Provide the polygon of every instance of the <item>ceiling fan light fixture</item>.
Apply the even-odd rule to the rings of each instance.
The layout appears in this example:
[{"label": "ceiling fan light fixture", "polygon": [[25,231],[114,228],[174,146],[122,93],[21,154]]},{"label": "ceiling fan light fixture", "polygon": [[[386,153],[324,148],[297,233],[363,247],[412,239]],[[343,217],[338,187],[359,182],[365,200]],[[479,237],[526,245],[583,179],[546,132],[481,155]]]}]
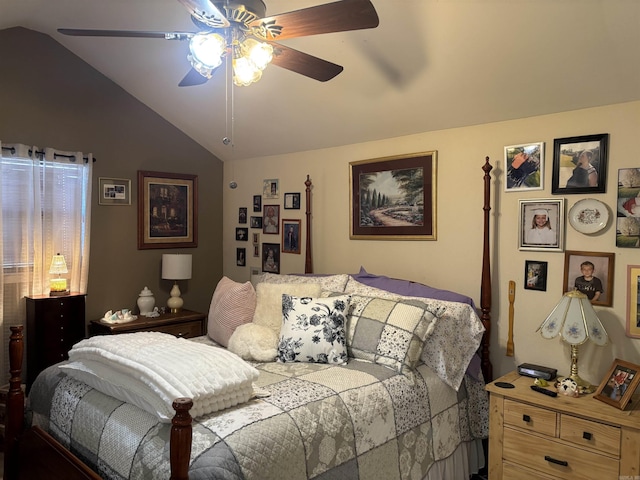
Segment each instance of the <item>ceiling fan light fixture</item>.
[{"label": "ceiling fan light fixture", "polygon": [[244,57],[234,58],[233,59],[233,81],[236,86],[248,86],[253,83],[258,81],[262,75],[262,70],[256,67],[248,58]]},{"label": "ceiling fan light fixture", "polygon": [[270,44],[258,41],[253,38],[247,38],[237,43],[233,50],[233,76],[234,84],[238,86],[247,86],[259,80],[262,76],[262,72],[272,60],[273,56],[273,48]]},{"label": "ceiling fan light fixture", "polygon": [[212,71],[222,63],[222,59],[226,51],[226,41],[224,37],[216,33],[198,33],[191,38],[189,44],[190,53],[188,59],[194,68],[205,77],[210,78]]}]

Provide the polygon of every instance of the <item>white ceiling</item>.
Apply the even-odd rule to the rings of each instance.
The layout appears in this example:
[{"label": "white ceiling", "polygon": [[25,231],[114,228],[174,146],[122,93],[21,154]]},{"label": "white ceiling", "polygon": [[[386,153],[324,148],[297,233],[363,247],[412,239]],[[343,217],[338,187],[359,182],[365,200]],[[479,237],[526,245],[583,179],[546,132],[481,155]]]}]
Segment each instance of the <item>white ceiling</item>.
[{"label": "white ceiling", "polygon": [[[119,29],[166,31],[195,31],[187,10],[176,0],[0,0],[0,28],[20,26],[46,33],[161,115],[222,160],[256,157],[351,144],[441,129],[499,121],[640,99],[640,0],[372,0],[380,19],[379,28],[286,40],[281,43],[344,66],[344,72],[325,84],[270,65],[259,83],[250,86],[226,90],[224,75],[217,75],[205,85],[179,89],[177,85],[189,69],[186,43],[153,39],[67,37],[57,33],[56,28]],[[268,16],[332,1],[315,0],[266,0]],[[222,144],[225,136],[233,138],[233,147]]]}]

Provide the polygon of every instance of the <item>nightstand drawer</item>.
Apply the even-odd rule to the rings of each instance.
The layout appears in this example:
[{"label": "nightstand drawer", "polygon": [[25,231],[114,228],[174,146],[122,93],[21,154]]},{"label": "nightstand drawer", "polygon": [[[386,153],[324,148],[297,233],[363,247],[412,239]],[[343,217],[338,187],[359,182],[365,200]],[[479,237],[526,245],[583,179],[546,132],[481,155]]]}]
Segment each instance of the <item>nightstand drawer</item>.
[{"label": "nightstand drawer", "polygon": [[554,480],[554,477],[550,476],[546,476],[539,472],[535,472],[509,463],[505,463],[503,467],[503,473],[502,480],[524,480],[522,479],[531,480]]},{"label": "nightstand drawer", "polygon": [[504,403],[504,421],[505,425],[510,425],[552,437],[557,437],[557,430],[556,426],[557,416],[556,412],[526,404],[506,399]]},{"label": "nightstand drawer", "polygon": [[504,444],[503,457],[505,462],[512,462],[555,477],[569,480],[579,478],[605,480],[619,480],[619,462],[615,459],[576,448],[506,427],[504,433]]},{"label": "nightstand drawer", "polygon": [[620,450],[621,433],[620,428],[566,415],[561,415],[560,426],[560,438],[580,446],[594,449],[619,458]]},{"label": "nightstand drawer", "polygon": [[203,335],[205,334],[202,330],[202,321],[193,321],[191,322],[186,322],[177,324],[173,324],[155,327],[153,331],[157,331],[174,335],[177,337],[187,338],[191,338]]}]

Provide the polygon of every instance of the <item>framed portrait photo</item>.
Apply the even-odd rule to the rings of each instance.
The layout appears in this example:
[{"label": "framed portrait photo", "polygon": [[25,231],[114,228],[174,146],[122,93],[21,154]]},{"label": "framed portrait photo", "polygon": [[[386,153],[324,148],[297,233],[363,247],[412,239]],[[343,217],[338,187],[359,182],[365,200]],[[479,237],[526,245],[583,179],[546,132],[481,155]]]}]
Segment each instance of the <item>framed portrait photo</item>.
[{"label": "framed portrait photo", "polygon": [[258,216],[251,216],[250,219],[250,227],[253,228],[262,229],[263,225],[263,218]]},{"label": "framed portrait photo", "polygon": [[519,250],[562,252],[564,248],[564,232],[565,228],[564,219],[564,199],[536,199],[534,200],[519,200]]},{"label": "framed portrait photo", "polygon": [[253,198],[253,212],[261,212],[262,210],[262,196],[260,195],[254,195]]},{"label": "framed portrait photo", "polygon": [[198,180],[196,175],[167,173],[146,171],[138,171],[138,249],[192,247],[197,247],[197,202]]},{"label": "framed portrait photo", "polygon": [[286,219],[282,219],[282,253],[289,253],[300,254],[301,251],[300,246],[300,232],[301,220],[295,219],[296,220]]},{"label": "framed portrait photo", "polygon": [[531,290],[546,291],[547,285],[547,270],[548,262],[541,261],[525,260],[525,271],[523,284],[525,289]]},{"label": "framed portrait photo", "polygon": [[350,226],[350,239],[389,240],[436,240],[436,169],[437,151],[426,152],[354,162],[350,162]]},{"label": "framed portrait photo", "polygon": [[552,193],[561,195],[568,194],[606,193],[606,187],[609,134],[592,135],[555,139],[552,178]]},{"label": "framed portrait photo", "polygon": [[236,251],[236,265],[239,266],[246,266],[246,248],[237,248]]},{"label": "framed portrait photo", "polygon": [[238,219],[238,223],[241,224],[246,224],[247,222],[247,208],[245,207],[240,207],[239,210]]},{"label": "framed portrait photo", "polygon": [[279,274],[280,272],[280,244],[274,243],[262,243],[262,271],[267,272]]},{"label": "framed portrait photo", "polygon": [[572,251],[566,251],[565,256],[563,293],[576,289],[587,295],[593,305],[608,306],[612,306],[613,294],[614,264],[615,253],[611,253]]},{"label": "framed portrait photo", "polygon": [[263,205],[263,217],[262,222],[263,234],[279,234],[280,212],[280,205]]},{"label": "framed portrait photo", "polygon": [[285,193],[284,196],[284,209],[300,209],[300,197],[301,199],[300,193]]},{"label": "framed portrait photo", "polygon": [[532,143],[508,146],[504,148],[505,191],[508,192],[530,190],[542,190],[544,178],[544,142]]},{"label": "framed portrait photo", "polygon": [[627,168],[618,170],[618,184],[616,214],[616,246],[624,248],[640,248],[640,168]]},{"label": "framed portrait photo", "polygon": [[131,205],[131,180],[127,179],[123,179],[99,177],[98,181],[99,185],[98,192],[98,201],[99,205]]},{"label": "framed portrait photo", "polygon": [[627,336],[634,338],[640,338],[640,265],[628,265],[627,286],[627,322],[626,330]]},{"label": "framed portrait photo", "polygon": [[594,394],[594,398],[623,410],[624,410],[637,388],[640,381],[640,366],[619,359],[615,359],[609,370]]},{"label": "framed portrait photo", "polygon": [[267,199],[275,199],[279,198],[279,179],[264,179],[263,182],[263,197]]}]

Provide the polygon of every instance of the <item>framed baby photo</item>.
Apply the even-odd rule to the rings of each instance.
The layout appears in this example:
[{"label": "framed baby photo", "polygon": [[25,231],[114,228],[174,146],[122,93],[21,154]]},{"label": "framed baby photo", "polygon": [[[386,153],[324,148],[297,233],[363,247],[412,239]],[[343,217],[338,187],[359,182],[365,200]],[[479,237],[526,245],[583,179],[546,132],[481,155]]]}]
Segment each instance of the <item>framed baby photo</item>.
[{"label": "framed baby photo", "polygon": [[262,221],[263,234],[279,234],[280,230],[279,228],[280,216],[280,205],[264,205],[263,208],[263,223]]},{"label": "framed baby photo", "polygon": [[524,288],[530,290],[546,291],[547,287],[547,270],[548,262],[538,261],[526,260],[525,265]]},{"label": "framed baby photo", "polygon": [[262,243],[262,272],[268,272],[278,274],[280,273],[280,244],[274,243]]},{"label": "framed baby photo", "polygon": [[564,219],[564,199],[536,199],[534,200],[519,200],[519,228],[518,241],[519,250],[545,251],[552,252],[562,252],[564,248],[564,232],[565,228]]},{"label": "framed baby photo", "polygon": [[564,195],[571,194],[606,193],[606,186],[608,155],[608,134],[591,135],[555,139],[552,178],[552,194]]},{"label": "framed baby photo", "polygon": [[544,142],[534,143],[506,146],[504,151],[505,191],[509,192],[531,190],[543,190],[544,168]]},{"label": "framed baby photo", "polygon": [[565,251],[565,258],[563,289],[563,293],[576,289],[587,295],[593,305],[606,306],[612,306],[613,295],[614,261],[615,253],[572,251]]},{"label": "framed baby photo", "polygon": [[637,388],[640,381],[640,366],[619,359],[615,359],[606,375],[594,393],[594,398],[620,409],[624,410]]}]

